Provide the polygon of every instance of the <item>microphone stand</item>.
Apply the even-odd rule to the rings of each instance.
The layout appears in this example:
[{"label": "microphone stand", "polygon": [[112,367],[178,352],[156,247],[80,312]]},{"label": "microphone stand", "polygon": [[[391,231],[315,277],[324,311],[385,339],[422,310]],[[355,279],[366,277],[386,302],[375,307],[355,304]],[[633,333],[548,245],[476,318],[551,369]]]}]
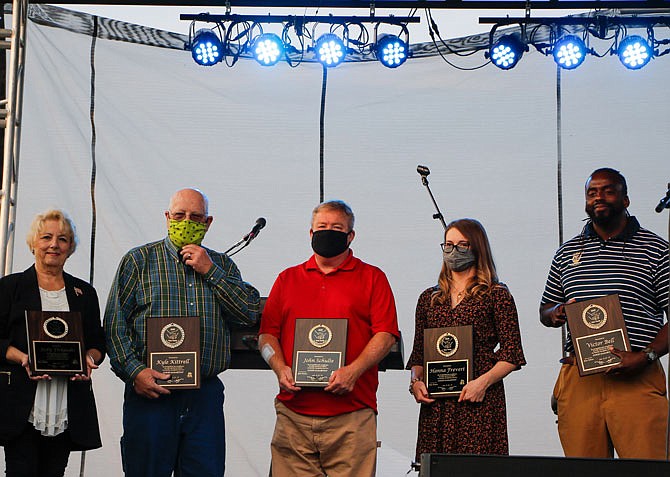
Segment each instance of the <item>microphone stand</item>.
[{"label": "microphone stand", "polygon": [[[223,253],[231,257],[245,248],[250,244],[253,239],[257,236],[260,231],[260,227],[258,230],[253,230],[244,236]],[[229,254],[229,252],[234,249],[238,249],[233,252]]]},{"label": "microphone stand", "polygon": [[[224,253],[230,257],[231,257],[249,245],[250,241],[248,240],[247,236],[244,236],[244,237],[227,249]],[[229,254],[230,251],[236,249],[234,252]],[[244,245],[240,247],[241,246],[244,242]],[[236,248],[241,247],[238,249]]]},{"label": "microphone stand", "polygon": [[[444,217],[440,210],[438,205],[430,188],[429,183],[427,177],[430,173],[429,167],[421,165],[417,165],[417,171],[421,177],[421,182],[426,188],[428,192],[432,202],[437,212],[432,215],[433,219],[440,221],[445,231],[447,230],[447,226],[445,222]],[[421,468],[421,462],[412,461],[410,465],[410,469],[407,473],[414,471],[420,472]]]},{"label": "microphone stand", "polygon": [[[670,183],[668,183],[668,189],[664,198],[661,199],[655,210],[657,213],[661,213],[665,209],[670,209]],[[666,424],[666,453],[665,457],[666,461],[670,461],[670,401],[668,407],[668,416]],[[670,326],[670,281],[669,279],[668,288],[668,304],[666,312],[666,326]],[[668,330],[667,338],[668,340],[668,368],[669,373],[667,379],[667,384],[670,389],[670,330]],[[670,214],[668,214],[668,240],[670,243]],[[668,248],[668,258],[670,262],[670,245]]]},{"label": "microphone stand", "polygon": [[433,219],[439,220],[446,232],[447,227],[443,215],[440,210],[432,192],[429,186],[429,183],[427,177],[430,173],[430,171],[427,166],[423,166],[419,165],[417,168],[417,172],[420,174],[422,183],[426,188],[437,212],[437,213],[432,215]]}]

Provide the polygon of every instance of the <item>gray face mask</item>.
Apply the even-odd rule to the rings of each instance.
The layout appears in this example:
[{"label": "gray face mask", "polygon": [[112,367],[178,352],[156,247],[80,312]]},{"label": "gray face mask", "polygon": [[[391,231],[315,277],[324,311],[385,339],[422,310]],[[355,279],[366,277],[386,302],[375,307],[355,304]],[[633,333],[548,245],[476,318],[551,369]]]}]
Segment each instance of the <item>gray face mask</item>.
[{"label": "gray face mask", "polygon": [[447,267],[451,270],[457,272],[463,271],[474,265],[476,260],[474,254],[470,249],[463,252],[458,251],[455,246],[451,253],[443,252],[443,259]]}]

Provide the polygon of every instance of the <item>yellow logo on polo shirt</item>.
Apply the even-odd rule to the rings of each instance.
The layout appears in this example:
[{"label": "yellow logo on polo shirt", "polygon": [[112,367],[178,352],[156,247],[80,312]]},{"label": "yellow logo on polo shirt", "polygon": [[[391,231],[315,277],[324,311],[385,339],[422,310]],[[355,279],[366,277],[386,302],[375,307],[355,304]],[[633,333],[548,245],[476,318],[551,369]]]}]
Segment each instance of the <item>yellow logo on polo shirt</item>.
[{"label": "yellow logo on polo shirt", "polygon": [[572,257],[572,264],[570,265],[574,266],[578,265],[581,263],[581,259],[583,252],[581,251],[577,252],[575,252]]}]

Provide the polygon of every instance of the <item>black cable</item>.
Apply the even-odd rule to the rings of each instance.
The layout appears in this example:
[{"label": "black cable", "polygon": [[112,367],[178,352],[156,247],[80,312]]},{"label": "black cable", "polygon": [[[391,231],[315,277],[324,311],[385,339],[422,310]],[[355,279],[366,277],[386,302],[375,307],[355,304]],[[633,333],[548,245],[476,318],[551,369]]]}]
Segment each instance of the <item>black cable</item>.
[{"label": "black cable", "polygon": [[441,37],[437,23],[434,20],[432,16],[432,12],[429,8],[425,10],[427,16],[429,32],[434,44],[435,42],[433,35],[433,31],[439,39],[441,44],[451,53],[456,55],[465,57],[473,55],[479,51],[476,49],[466,53],[462,53],[454,49]]},{"label": "black cable", "polygon": [[94,276],[95,245],[97,218],[96,209],[95,193],[96,175],[97,171],[96,162],[96,143],[97,141],[95,119],[95,80],[96,76],[95,65],[95,54],[98,31],[98,16],[93,16],[93,29],[90,52],[90,69],[91,73],[90,80],[90,111],[89,109],[91,128],[91,180],[90,184],[91,206],[91,235],[89,283],[93,286]]},{"label": "black cable", "polygon": [[564,240],[563,206],[562,181],[562,118],[561,83],[561,68],[557,64],[556,81],[556,114],[557,126],[556,130],[557,150],[557,198],[558,208],[559,246],[563,244]]},{"label": "black cable", "polygon": [[[561,88],[561,68],[557,63],[556,68],[556,122],[557,160],[557,210],[558,222],[559,246],[563,245],[564,239],[563,206],[562,163],[562,111]],[[565,323],[561,328],[561,353],[564,358],[566,355],[567,330]]]},{"label": "black cable", "polygon": [[[254,25],[246,21],[242,22],[237,21],[230,24],[223,37],[224,53],[225,64],[230,67],[234,66],[245,51],[246,51],[250,44],[250,37]],[[235,44],[235,52],[231,46],[231,45]],[[235,34],[233,37],[233,28],[235,28]]]},{"label": "black cable", "polygon": [[[436,32],[441,43],[445,46],[448,51],[457,55],[458,56],[469,56],[477,52],[477,50],[467,54],[461,54],[452,49],[449,45],[445,43],[440,36],[435,23],[432,19],[429,9],[426,9],[426,13],[430,19],[429,26],[429,33],[432,42],[441,58],[449,65],[461,71],[472,71],[483,68],[491,62],[488,60],[484,63],[475,67],[469,68],[457,66],[445,57],[436,41],[435,36]],[[431,27],[431,22],[434,27]]]},{"label": "black cable", "polygon": [[[294,23],[295,24],[285,24],[282,34],[282,40],[285,46],[286,53],[285,55],[285,59],[287,63],[291,68],[295,68],[301,64],[304,58],[305,50],[305,44],[303,36],[304,30],[304,26],[301,22],[300,26]],[[297,52],[298,50],[292,46],[289,31],[292,25],[293,27],[300,45],[300,57],[294,62],[291,58],[291,52]]]},{"label": "black cable", "polygon": [[458,66],[453,63],[447,59],[441,51],[434,38],[432,30],[430,33],[432,41],[435,46],[437,51],[443,60],[445,62],[452,67],[459,70],[464,71],[472,71],[480,69],[486,66],[492,62],[488,59],[486,62],[475,67],[467,68]]},{"label": "black cable", "polygon": [[320,196],[319,203],[324,202],[324,135],[325,113],[326,87],[327,87],[327,68],[324,64],[322,67],[323,74],[322,75],[322,89],[320,111],[320,151],[319,155],[320,167]]},{"label": "black cable", "polygon": [[[93,15],[93,28],[90,51],[90,103],[89,114],[91,126],[91,179],[90,184],[91,206],[91,223],[90,256],[89,283],[93,287],[94,277],[95,247],[97,218],[95,196],[96,172],[97,174],[96,159],[96,145],[97,141],[95,121],[95,80],[96,76],[95,67],[95,55],[97,39],[99,28],[98,17]],[[83,477],[85,473],[86,451],[81,451],[80,470],[80,477]]]}]

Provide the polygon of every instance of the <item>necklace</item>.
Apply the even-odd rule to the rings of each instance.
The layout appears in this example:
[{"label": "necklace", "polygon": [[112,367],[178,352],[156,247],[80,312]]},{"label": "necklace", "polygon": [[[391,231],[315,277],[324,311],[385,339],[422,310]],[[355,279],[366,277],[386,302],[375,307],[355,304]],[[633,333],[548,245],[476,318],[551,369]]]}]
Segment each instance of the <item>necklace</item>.
[{"label": "necklace", "polygon": [[456,301],[459,302],[461,301],[464,295],[465,289],[466,288],[461,289],[463,290],[457,291],[456,296]]}]

